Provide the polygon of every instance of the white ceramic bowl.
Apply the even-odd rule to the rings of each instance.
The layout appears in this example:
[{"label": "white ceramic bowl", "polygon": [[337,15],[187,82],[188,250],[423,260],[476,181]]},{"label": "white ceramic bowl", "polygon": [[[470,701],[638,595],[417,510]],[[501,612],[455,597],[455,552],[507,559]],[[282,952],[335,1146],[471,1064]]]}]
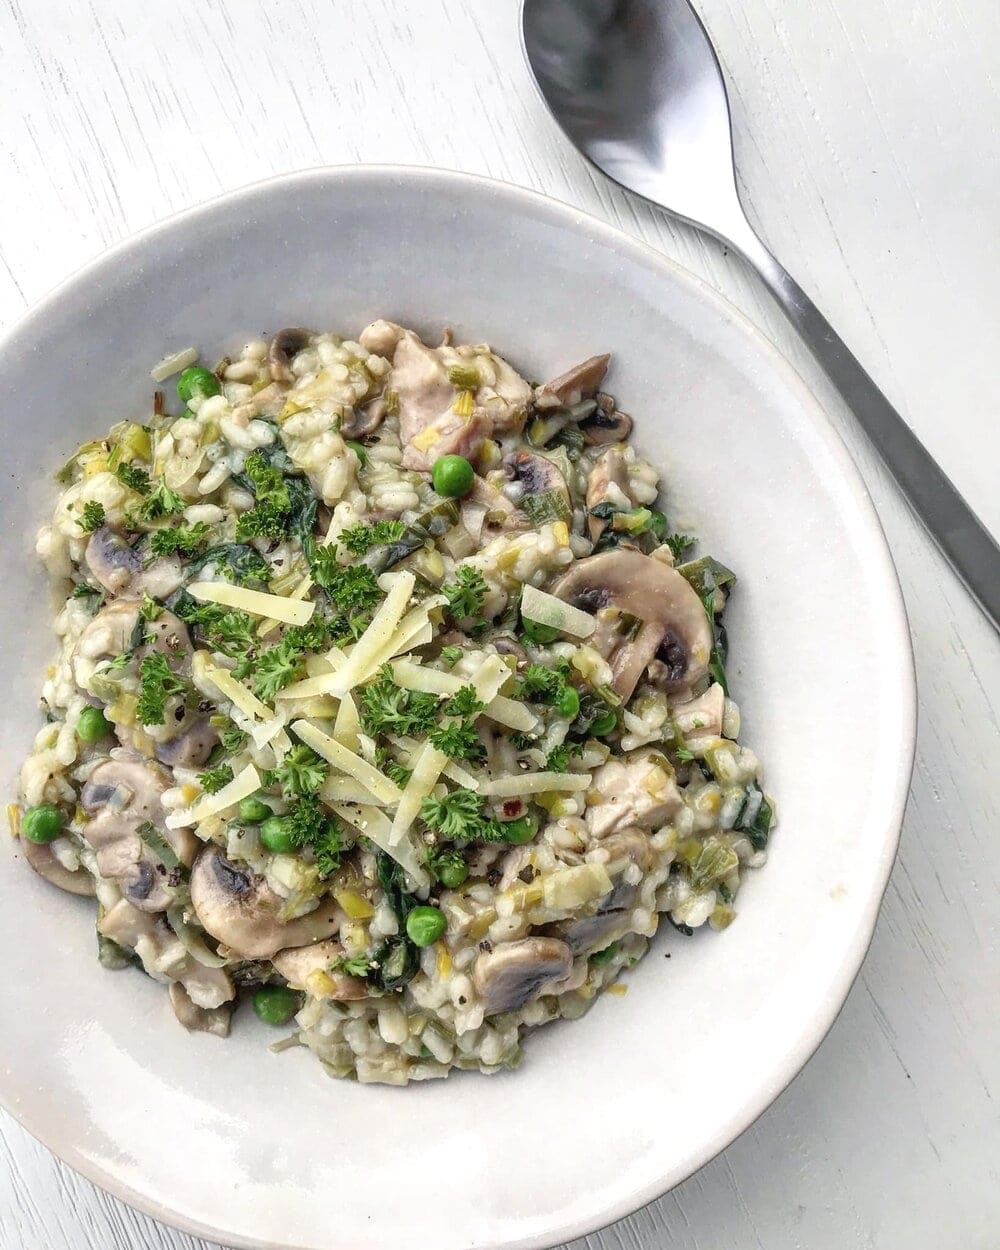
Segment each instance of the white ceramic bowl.
[{"label": "white ceramic bowl", "polygon": [[432,171],[365,168],[309,172],[266,182],[177,217],[106,254],[51,295],[0,346],[5,419],[2,558],[5,714],[0,724],[4,793],[13,794],[17,766],[39,724],[36,695],[54,647],[32,538],[55,496],[50,474],[69,451],[120,417],[148,412],[150,366],[168,350],[198,344],[209,358],[287,323],[356,331],[375,315],[490,342],[534,378],[598,351],[614,351],[610,388],[636,419],[638,445],[666,472],[666,510],[741,576],[728,616],[732,684],[781,817],[768,865],[741,890],[739,919],[726,932],[683,939],[666,926],[621,998],[606,995],[584,1019],[533,1033],[521,1071],[489,1078],[465,1075],[403,1090],[330,1081],[306,1051],[271,1056],[272,1035],[246,1011],[228,1043],[177,1028],[162,988],[135,972],[107,973],[96,962],[92,902],[59,893],[34,876],[9,844],[0,859],[4,1010],[0,1041],[0,1098],[25,1126],[75,1169],[144,1211],[216,1241],[315,1250],[550,1246],[626,1214],[689,1175],[744,1130],[798,1071],[832,1024],[865,953],[896,847],[914,748],[914,692],[907,626],[890,557],[860,478],[811,395],[766,340],[710,289],[643,246],[575,210],[506,185]]}]

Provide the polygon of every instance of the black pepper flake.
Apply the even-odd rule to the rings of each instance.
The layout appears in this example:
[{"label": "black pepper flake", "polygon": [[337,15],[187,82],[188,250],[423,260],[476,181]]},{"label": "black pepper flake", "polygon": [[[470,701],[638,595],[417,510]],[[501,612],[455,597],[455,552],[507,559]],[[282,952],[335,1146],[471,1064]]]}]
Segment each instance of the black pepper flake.
[{"label": "black pepper flake", "polygon": [[487,883],[492,887],[497,886],[502,878],[502,873],[500,869],[495,867],[489,869],[486,875]]},{"label": "black pepper flake", "polygon": [[483,939],[478,943],[479,950],[485,953],[491,953],[493,949],[493,943],[488,939]]},{"label": "black pepper flake", "polygon": [[465,1005],[467,1001],[466,996],[459,996],[458,1001],[459,1005]]},{"label": "black pepper flake", "polygon": [[529,864],[518,873],[518,876],[521,881],[527,884],[531,884],[537,875],[535,867]]}]

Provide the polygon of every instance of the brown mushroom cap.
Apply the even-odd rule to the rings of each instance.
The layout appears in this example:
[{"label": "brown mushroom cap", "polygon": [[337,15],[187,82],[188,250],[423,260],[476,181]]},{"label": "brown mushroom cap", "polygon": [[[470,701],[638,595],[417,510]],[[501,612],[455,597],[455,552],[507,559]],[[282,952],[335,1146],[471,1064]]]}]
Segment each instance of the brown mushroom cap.
[{"label": "brown mushroom cap", "polygon": [[532,937],[498,945],[493,950],[479,954],[473,974],[474,985],[483,1002],[485,1014],[489,1016],[518,1009],[553,985],[569,976],[573,965],[572,952],[566,943],[553,938]]},{"label": "brown mushroom cap", "polygon": [[605,377],[610,361],[610,353],[591,357],[543,385],[540,389],[541,396],[554,396],[562,407],[569,407],[586,399],[592,398]]},{"label": "brown mushroom cap", "polygon": [[278,331],[271,340],[268,351],[269,374],[274,381],[292,383],[295,379],[290,367],[291,358],[308,346],[311,335],[309,330],[302,327],[289,327]]},{"label": "brown mushroom cap", "polygon": [[616,410],[614,399],[609,395],[600,392],[596,397],[597,407],[593,413],[577,422],[584,437],[585,444],[589,446],[602,445],[626,441],[631,433],[633,424],[631,417],[625,413]]},{"label": "brown mushroom cap", "polygon": [[[571,515],[572,509],[569,492],[565,478],[556,464],[545,456],[522,450],[507,453],[502,462],[508,483],[502,490],[508,500],[535,520],[554,519],[561,513],[566,519]],[[552,495],[551,506],[546,506],[546,511],[553,511],[553,517],[534,516],[530,500],[545,495]]]},{"label": "brown mushroom cap", "polygon": [[172,1008],[177,1019],[188,1031],[206,1032],[215,1036],[224,1037],[229,1036],[231,1019],[235,1004],[231,1001],[214,1008],[200,1007],[193,1001],[184,985],[179,980],[171,983],[168,992]]},{"label": "brown mushroom cap", "polygon": [[342,437],[355,440],[368,437],[378,429],[387,414],[387,405],[383,396],[378,396],[363,407],[350,409],[342,422],[340,430]]},{"label": "brown mushroom cap", "polygon": [[81,896],[93,897],[96,892],[93,876],[82,867],[71,871],[59,861],[48,844],[35,843],[27,839],[22,839],[21,845],[25,858],[34,871],[52,884],[68,892]]},{"label": "brown mushroom cap", "polygon": [[249,866],[230,861],[215,846],[206,846],[195,863],[191,876],[191,900],[199,921],[208,933],[236,953],[250,959],[265,959],[286,948],[303,946],[337,935],[343,914],[332,899],[324,899],[314,911],[287,922],[281,919],[282,899],[271,890],[264,878],[253,873]]},{"label": "brown mushroom cap", "polygon": [[711,627],[701,600],[686,579],[669,566],[638,552],[618,548],[578,561],[550,587],[553,594],[590,613],[610,606],[637,618],[643,623],[635,637],[623,640],[611,634],[601,640],[596,633],[591,641],[604,651],[614,675],[614,690],[623,701],[630,697],[647,667],[656,659],[662,663],[662,683],[669,692],[690,688],[707,670],[713,642]]},{"label": "brown mushroom cap", "polygon": [[308,990],[307,980],[312,973],[319,971],[326,973],[333,987],[325,996],[337,1001],[348,1001],[364,999],[369,993],[367,984],[363,979],[349,975],[341,971],[332,971],[331,966],[345,953],[340,943],[331,938],[311,945],[278,951],[272,958],[273,966],[288,982],[292,989]]}]

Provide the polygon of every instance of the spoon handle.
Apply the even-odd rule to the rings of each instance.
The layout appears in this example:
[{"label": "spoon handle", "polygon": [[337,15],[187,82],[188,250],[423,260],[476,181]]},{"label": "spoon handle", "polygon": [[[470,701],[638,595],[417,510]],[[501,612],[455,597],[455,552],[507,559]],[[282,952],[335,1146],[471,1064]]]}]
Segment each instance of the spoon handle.
[{"label": "spoon handle", "polygon": [[996,628],[1000,629],[1000,547],[938,465],[809,297],[774,257],[747,223],[745,231],[726,232],[726,237],[761,276],[790,321],[843,396],[932,537]]}]

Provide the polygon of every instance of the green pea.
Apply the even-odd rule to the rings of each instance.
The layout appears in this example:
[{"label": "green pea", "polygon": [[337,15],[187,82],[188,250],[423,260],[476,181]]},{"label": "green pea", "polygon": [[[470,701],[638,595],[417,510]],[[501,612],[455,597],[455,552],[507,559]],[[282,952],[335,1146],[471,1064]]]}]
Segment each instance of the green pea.
[{"label": "green pea", "polygon": [[366,449],[360,442],[353,440],[345,440],[346,446],[355,452],[362,468],[367,464],[368,458]]},{"label": "green pea", "polygon": [[535,836],[537,832],[537,823],[533,817],[526,815],[516,820],[506,823],[502,826],[506,842],[514,844],[524,844],[530,842]]},{"label": "green pea", "polygon": [[463,856],[457,851],[446,851],[437,856],[434,862],[434,872],[439,882],[447,888],[452,889],[459,887],[467,880],[469,873],[468,866]]},{"label": "green pea", "polygon": [[274,986],[263,986],[255,991],[252,998],[253,1010],[262,1021],[270,1025],[279,1026],[288,1024],[299,1009],[301,1000],[300,995],[286,987]]},{"label": "green pea", "polygon": [[211,371],[200,366],[192,366],[183,370],[177,379],[176,388],[179,399],[186,404],[195,396],[207,397],[219,394],[221,389],[219,381]]},{"label": "green pea", "polygon": [[269,816],[260,826],[260,839],[265,848],[275,854],[282,854],[289,853],[295,849],[294,840],[291,829],[290,823],[285,817]]},{"label": "green pea", "polygon": [[21,822],[21,835],[34,843],[42,844],[51,842],[60,834],[64,826],[64,816],[59,808],[51,804],[43,804],[26,809]]},{"label": "green pea", "polygon": [[461,456],[452,454],[437,458],[432,467],[431,474],[433,487],[438,494],[445,497],[458,498],[467,494],[472,488],[475,476],[473,467],[469,461]]},{"label": "green pea", "polygon": [[272,816],[272,809],[257,797],[249,797],[240,801],[238,809],[240,820],[249,823],[257,823],[263,821]]},{"label": "green pea", "polygon": [[426,947],[435,942],[446,931],[447,923],[444,913],[434,906],[418,906],[410,911],[406,919],[406,934],[417,947]]},{"label": "green pea", "polygon": [[575,718],[580,710],[580,696],[574,687],[568,685],[563,691],[558,700],[557,706],[560,716],[569,719]]},{"label": "green pea", "polygon": [[601,737],[613,731],[617,724],[617,714],[613,711],[609,710],[595,718],[590,727],[591,734],[597,737]]},{"label": "green pea", "polygon": [[538,645],[546,645],[554,641],[559,636],[559,631],[554,627],[528,620],[522,618],[522,629],[526,638]]},{"label": "green pea", "polygon": [[81,711],[77,724],[77,735],[84,743],[94,743],[99,741],[111,731],[111,726],[106,718],[102,709],[97,707],[86,707]]}]

